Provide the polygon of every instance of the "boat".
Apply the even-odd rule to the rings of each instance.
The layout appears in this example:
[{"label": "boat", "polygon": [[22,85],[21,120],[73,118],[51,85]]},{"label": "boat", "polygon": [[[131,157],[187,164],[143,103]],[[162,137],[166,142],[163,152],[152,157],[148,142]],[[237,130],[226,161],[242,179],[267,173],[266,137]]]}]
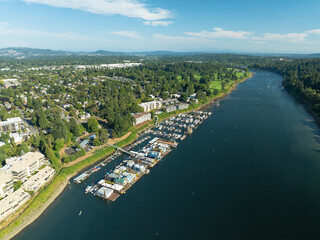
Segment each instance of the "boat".
[{"label": "boat", "polygon": [[91,186],[87,186],[85,190],[85,192],[86,194],[92,190],[94,188]]}]

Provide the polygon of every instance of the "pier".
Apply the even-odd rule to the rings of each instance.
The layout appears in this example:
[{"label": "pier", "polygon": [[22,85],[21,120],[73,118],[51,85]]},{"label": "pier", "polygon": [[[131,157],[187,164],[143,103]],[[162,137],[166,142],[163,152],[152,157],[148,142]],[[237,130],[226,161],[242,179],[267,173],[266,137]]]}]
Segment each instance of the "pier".
[{"label": "pier", "polygon": [[130,152],[118,146],[106,143],[108,144],[105,145],[109,145],[108,146],[116,148],[116,149],[121,151],[133,157],[135,156],[135,153],[134,153],[130,151]]}]

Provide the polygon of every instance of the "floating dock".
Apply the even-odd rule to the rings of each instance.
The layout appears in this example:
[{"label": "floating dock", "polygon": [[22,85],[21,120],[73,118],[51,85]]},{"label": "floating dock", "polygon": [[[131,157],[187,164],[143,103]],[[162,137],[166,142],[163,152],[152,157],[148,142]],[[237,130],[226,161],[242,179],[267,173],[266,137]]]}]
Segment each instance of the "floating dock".
[{"label": "floating dock", "polygon": [[[121,150],[130,151],[129,157],[117,166],[109,173],[88,191],[96,196],[106,200],[115,201],[121,194],[125,194],[142,176],[149,173],[151,168],[157,164],[178,145],[178,143],[186,138],[188,133],[190,134],[195,129],[206,119],[211,115],[211,112],[194,112],[187,114],[180,114],[165,121],[160,123],[152,129],[146,130],[145,133],[149,133],[153,135],[153,137],[147,136]],[[148,143],[136,152],[129,150],[134,147],[151,138],[152,138]],[[109,162],[117,157],[119,154],[118,152],[100,163],[101,165]],[[73,180],[78,183],[87,179],[87,175],[81,175]],[[96,169],[98,165],[91,169]]]}]

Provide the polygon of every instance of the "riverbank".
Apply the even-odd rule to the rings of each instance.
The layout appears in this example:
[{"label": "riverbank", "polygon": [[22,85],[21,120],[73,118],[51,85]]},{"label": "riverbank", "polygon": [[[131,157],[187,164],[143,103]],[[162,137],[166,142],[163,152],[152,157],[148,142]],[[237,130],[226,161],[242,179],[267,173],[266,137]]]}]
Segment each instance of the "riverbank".
[{"label": "riverbank", "polygon": [[295,99],[298,103],[302,104],[305,109],[313,118],[318,127],[320,128],[320,117],[312,108],[312,104],[311,104],[302,98],[298,96],[292,92],[286,89],[287,93]]},{"label": "riverbank", "polygon": [[[62,193],[70,179],[77,174],[90,166],[102,160],[113,153],[115,149],[111,147],[106,147],[95,151],[93,155],[74,165],[63,168],[51,183],[41,192],[38,195],[20,215],[19,217],[14,220],[7,227],[0,231],[0,238],[9,239],[13,237],[39,217],[50,204]],[[225,97],[235,89],[238,84],[252,77],[252,72],[250,76],[232,83],[227,87],[226,92],[222,93],[202,104],[194,104],[190,109],[174,112],[169,114],[165,113],[159,117],[159,122],[167,118],[180,113],[193,111],[203,107]],[[135,141],[138,137],[138,133],[154,125],[154,121],[136,129],[127,137],[116,143],[117,146],[124,147]]]}]

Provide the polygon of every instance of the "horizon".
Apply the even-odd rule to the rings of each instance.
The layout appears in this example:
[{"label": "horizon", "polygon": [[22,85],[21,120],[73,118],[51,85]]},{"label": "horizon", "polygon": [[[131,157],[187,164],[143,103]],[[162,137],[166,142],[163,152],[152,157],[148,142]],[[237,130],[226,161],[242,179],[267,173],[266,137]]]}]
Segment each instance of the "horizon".
[{"label": "horizon", "polygon": [[281,56],[290,55],[315,55],[320,54],[320,51],[318,52],[303,53],[293,52],[292,53],[286,52],[248,52],[242,51],[244,52],[228,50],[224,51],[223,50],[211,51],[186,51],[164,50],[153,50],[147,51],[143,50],[139,51],[114,51],[106,49],[96,49],[91,51],[81,50],[67,50],[48,48],[40,48],[26,47],[22,47],[16,46],[18,47],[6,47],[0,48],[0,52],[2,50],[11,49],[24,50],[22,49],[34,50],[47,51],[45,50],[54,51],[59,51],[67,53],[78,54],[95,54],[100,51],[114,53],[125,54],[132,55],[130,54],[154,53],[158,53],[156,52],[162,53],[181,54],[213,54],[213,55],[217,54],[217,55],[221,54],[242,55],[256,55],[260,56],[265,55],[277,55]]},{"label": "horizon", "polygon": [[314,0],[301,1],[278,1],[272,0],[267,3],[245,0],[240,3],[234,0],[208,2],[204,1],[197,2],[173,1],[165,0],[158,3],[154,1],[130,0],[94,0],[89,2],[82,0],[71,1],[63,0],[0,0],[0,48],[21,47],[58,50],[76,52],[82,51],[89,52],[105,49],[112,52],[139,52],[162,51],[187,52],[230,52],[268,54],[309,54],[320,52],[320,27],[317,22],[320,3]]}]

